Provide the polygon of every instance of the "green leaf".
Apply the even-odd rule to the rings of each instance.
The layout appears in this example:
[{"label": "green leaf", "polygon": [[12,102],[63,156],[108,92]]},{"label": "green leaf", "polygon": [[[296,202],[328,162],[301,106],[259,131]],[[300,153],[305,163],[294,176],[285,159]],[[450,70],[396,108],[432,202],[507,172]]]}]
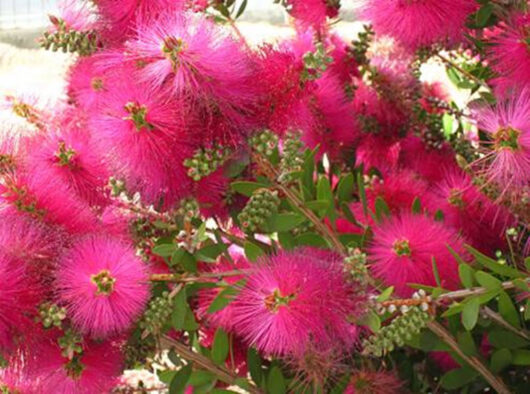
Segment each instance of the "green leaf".
[{"label": "green leaf", "polygon": [[230,344],[229,343],[229,339],[227,334],[222,328],[218,328],[215,333],[211,353],[211,359],[215,364],[220,365],[224,363],[229,353]]},{"label": "green leaf", "polygon": [[294,235],[293,235],[289,232],[279,232],[278,235],[278,240],[283,249],[288,250],[292,250],[295,246],[295,242]]},{"label": "green leaf", "polygon": [[457,86],[461,83],[461,78],[457,71],[452,67],[447,67],[446,70],[447,75],[453,84]]},{"label": "green leaf", "polygon": [[176,374],[177,372],[178,371],[170,370],[163,370],[157,372],[157,375],[161,382],[165,383],[165,384],[169,385],[172,380]]},{"label": "green leaf", "polygon": [[477,371],[470,367],[466,367],[468,366],[462,368],[453,370],[448,372],[441,377],[440,383],[443,388],[447,390],[455,390],[473,381],[479,375]]},{"label": "green leaf", "polygon": [[476,345],[470,332],[468,331],[461,331],[457,333],[457,342],[460,348],[464,353],[465,354],[469,356],[476,356],[478,353]]},{"label": "green leaf", "polygon": [[470,246],[466,244],[466,249],[474,256],[477,262],[487,268],[494,273],[514,279],[519,278],[524,278],[525,276],[524,274],[513,268],[508,266],[499,264],[498,262],[481,253]]},{"label": "green leaf", "polygon": [[338,199],[340,203],[344,202],[348,202],[352,201],[353,197],[355,180],[353,173],[349,173],[342,177],[339,182],[337,186],[336,194]]},{"label": "green leaf", "polygon": [[261,386],[262,381],[263,377],[262,368],[262,362],[258,352],[252,347],[247,350],[247,363],[251,378],[255,382],[257,386]]},{"label": "green leaf", "polygon": [[527,270],[530,271],[530,257],[526,257],[528,258],[525,258],[524,263]]},{"label": "green leaf", "polygon": [[502,348],[513,349],[524,348],[530,346],[530,341],[528,341],[516,334],[506,330],[500,329],[494,329],[488,333],[488,339],[491,345],[498,349]]},{"label": "green leaf", "polygon": [[209,245],[205,246],[199,250],[195,253],[195,257],[200,261],[211,263],[216,263],[218,256],[225,252],[228,248],[226,244],[219,243]]},{"label": "green leaf", "polygon": [[496,373],[500,372],[511,364],[512,360],[512,355],[509,349],[499,349],[492,354],[490,362],[490,367],[492,372]]},{"label": "green leaf", "polygon": [[316,152],[314,153],[310,151],[306,151],[306,155],[304,160],[303,169],[302,183],[304,187],[306,192],[306,196],[308,200],[313,200],[315,195],[315,186],[313,177],[315,169],[315,165],[314,156]]},{"label": "green leaf", "polygon": [[268,185],[261,183],[245,181],[238,181],[231,184],[231,188],[233,191],[246,196],[251,197],[254,192],[259,189],[268,187]]},{"label": "green leaf", "polygon": [[432,269],[435,280],[438,287],[442,287],[438,268],[434,255],[432,258]]},{"label": "green leaf", "polygon": [[245,255],[249,261],[254,262],[261,256],[264,255],[264,251],[258,246],[250,241],[246,241],[244,245],[244,251]]},{"label": "green leaf", "polygon": [[[234,286],[228,286],[220,292],[212,302],[209,307],[207,313],[214,313],[226,307],[229,303],[233,301],[235,297],[239,294],[240,290]],[[237,282],[236,285],[239,287],[244,285],[245,281],[244,279]]]},{"label": "green leaf", "polygon": [[530,320],[530,299],[527,299],[524,312],[524,317],[525,321],[526,321]]},{"label": "green leaf", "polygon": [[318,234],[314,233],[310,232],[312,233],[307,233],[299,235],[295,239],[296,244],[300,246],[304,245],[307,246],[321,247],[324,248],[328,247],[328,244],[324,238]]},{"label": "green leaf", "polygon": [[235,19],[237,19],[242,15],[246,8],[248,1],[249,0],[243,0],[243,1],[240,6],[235,16]]},{"label": "green leaf", "polygon": [[483,271],[477,271],[475,274],[475,278],[478,283],[489,290],[501,289],[502,282],[496,278],[489,274]]},{"label": "green leaf", "polygon": [[357,175],[357,184],[359,196],[359,198],[362,204],[364,216],[368,216],[368,208],[367,203],[366,194],[363,176],[361,172],[360,171]]},{"label": "green leaf", "polygon": [[359,320],[358,324],[369,327],[374,333],[378,332],[380,330],[381,326],[381,320],[377,314],[374,311],[370,310],[364,314]]},{"label": "green leaf", "polygon": [[452,134],[453,130],[453,124],[454,120],[453,116],[447,113],[444,113],[442,117],[443,128],[445,137],[449,137]]},{"label": "green leaf", "polygon": [[484,4],[478,11],[477,11],[475,20],[477,27],[481,28],[486,26],[489,20],[492,15],[494,8],[493,4],[489,3]]},{"label": "green leaf", "polygon": [[421,204],[421,202],[419,198],[417,197],[416,196],[412,204],[412,212],[416,214],[420,214],[422,209]]},{"label": "green leaf", "polygon": [[390,298],[394,290],[394,286],[391,286],[387,288],[377,297],[376,301],[380,303],[385,301]]},{"label": "green leaf", "polygon": [[155,246],[152,250],[153,253],[159,256],[164,257],[168,257],[172,255],[175,251],[175,245],[173,244],[160,244],[162,245]]},{"label": "green leaf", "polygon": [[501,315],[508,323],[517,328],[521,327],[518,313],[510,297],[505,291],[501,291],[499,295],[498,304],[498,310]]},{"label": "green leaf", "polygon": [[444,221],[444,216],[443,212],[439,209],[435,212],[434,219],[435,221],[442,222]]},{"label": "green leaf", "polygon": [[297,227],[306,221],[307,221],[306,217],[300,214],[296,213],[282,213],[280,214],[273,214],[268,220],[268,229],[272,232],[284,232],[289,231]]},{"label": "green leaf", "polygon": [[282,373],[278,366],[274,366],[270,371],[267,380],[267,393],[274,394],[286,394],[286,383]]},{"label": "green leaf", "polygon": [[313,200],[315,201],[311,201],[305,202],[305,206],[315,212],[319,213],[319,216],[323,216],[323,215],[328,207],[329,206],[329,202],[325,200]]},{"label": "green leaf", "polygon": [[515,365],[522,366],[526,366],[530,365],[530,350],[522,349],[517,349],[512,351],[512,364]]},{"label": "green leaf", "polygon": [[440,343],[440,340],[436,334],[435,334],[431,331],[427,330],[423,330],[420,334],[418,338],[419,338],[419,348],[424,351],[427,352],[434,350],[436,346]]},{"label": "green leaf", "polygon": [[375,201],[375,212],[377,221],[380,222],[383,218],[384,217],[390,217],[390,211],[384,199],[378,196]]},{"label": "green leaf", "polygon": [[478,298],[473,298],[467,302],[464,306],[462,312],[462,323],[465,329],[469,331],[473,329],[477,322],[479,313],[480,305]]},{"label": "green leaf", "polygon": [[189,305],[187,301],[186,289],[184,288],[175,295],[173,299],[173,309],[171,315],[171,323],[173,327],[177,330],[182,330],[185,323],[186,315],[190,309]]},{"label": "green leaf", "polygon": [[211,372],[203,370],[194,370],[188,382],[188,386],[189,385],[202,388],[205,386],[209,386],[215,383],[217,380],[216,376]]},{"label": "green leaf", "polygon": [[469,265],[465,264],[460,264],[459,267],[459,276],[462,283],[465,288],[470,288],[474,286],[474,271]]},{"label": "green leaf", "polygon": [[176,250],[171,259],[171,265],[176,265],[180,264],[186,271],[191,272],[197,272],[197,262],[194,256],[184,249],[181,248]]},{"label": "green leaf", "polygon": [[192,364],[190,363],[183,367],[176,373],[171,382],[169,388],[169,394],[179,394],[184,393],[187,383],[190,378],[192,371]]},{"label": "green leaf", "polygon": [[317,200],[326,201],[328,202],[328,208],[327,206],[326,216],[329,216],[332,221],[335,217],[334,200],[333,194],[329,180],[326,176],[321,176],[317,184]]}]

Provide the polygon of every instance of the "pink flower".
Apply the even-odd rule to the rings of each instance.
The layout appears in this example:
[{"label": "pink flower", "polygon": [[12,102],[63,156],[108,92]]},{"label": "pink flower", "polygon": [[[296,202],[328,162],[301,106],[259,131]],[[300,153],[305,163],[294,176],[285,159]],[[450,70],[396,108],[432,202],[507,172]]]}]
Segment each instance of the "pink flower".
[{"label": "pink flower", "polygon": [[108,88],[109,79],[107,73],[103,70],[97,67],[99,56],[92,56],[90,57],[80,57],[74,65],[68,70],[68,95],[78,106],[88,111],[95,108],[101,100],[103,94]]},{"label": "pink flower", "polygon": [[429,196],[424,202],[433,215],[438,209],[442,211],[445,223],[462,232],[472,243],[476,247],[488,253],[501,249],[505,246],[504,234],[506,227],[514,223],[513,217],[502,207],[496,205],[481,193],[473,184],[471,178],[461,171],[448,171],[444,179],[432,186]]},{"label": "pink flower", "polygon": [[412,50],[440,42],[458,43],[463,37],[467,17],[478,7],[474,0],[388,0],[384,1],[376,0],[366,0],[362,10],[362,17],[371,22],[376,33],[392,36],[403,45]]},{"label": "pink flower", "polygon": [[44,340],[33,351],[32,358],[28,360],[29,365],[25,373],[34,383],[34,387],[40,393],[87,394],[110,392],[119,382],[119,377],[122,371],[122,358],[119,348],[113,342],[89,342],[83,345],[82,354],[75,354],[72,359],[63,356],[61,348],[57,345],[56,341]]},{"label": "pink flower", "polygon": [[397,394],[407,392],[404,388],[404,384],[394,372],[382,370],[381,371],[359,370],[353,373],[349,384],[343,394]]},{"label": "pink flower", "polygon": [[28,335],[31,327],[33,323],[31,318],[36,309],[39,298],[39,286],[29,274],[26,265],[24,261],[10,258],[2,253],[0,256],[0,278],[2,278],[2,284],[0,287],[0,354],[9,349],[14,345],[14,341],[21,340],[20,336]]},{"label": "pink flower", "polygon": [[496,182],[503,190],[512,189],[516,190],[530,185],[530,89],[526,89],[504,102],[500,102],[496,107],[482,108],[475,111],[475,115],[479,128],[488,133],[491,140],[491,150],[486,158],[487,162],[483,168],[488,181]]},{"label": "pink flower", "polygon": [[144,264],[135,254],[134,250],[125,243],[108,238],[92,236],[79,241],[66,254],[60,263],[57,273],[57,287],[59,300],[66,305],[68,314],[74,323],[82,332],[97,338],[103,338],[127,330],[142,312],[149,297],[149,284]]},{"label": "pink flower", "polygon": [[356,148],[356,165],[363,164],[366,172],[373,168],[375,168],[384,173],[388,171],[396,168],[400,153],[400,143],[388,138],[384,136],[374,135],[369,134],[362,137]]},{"label": "pink flower", "polygon": [[143,202],[158,204],[162,201],[165,206],[169,206],[186,193],[190,182],[183,164],[184,159],[192,156],[193,149],[191,139],[183,135],[183,124],[178,111],[185,113],[190,109],[183,102],[173,100],[162,92],[148,88],[145,84],[137,84],[127,75],[113,82],[112,86],[102,100],[101,111],[95,113],[90,120],[90,125],[98,151],[105,155],[110,167],[114,168],[117,174],[124,177],[129,190],[141,192]]},{"label": "pink flower", "polygon": [[302,354],[309,342],[314,342],[321,348],[328,347],[340,343],[346,347],[351,346],[356,338],[353,327],[348,323],[348,315],[356,313],[356,296],[343,277],[340,258],[330,252],[309,248],[303,248],[293,251],[280,253],[262,261],[255,271],[249,275],[247,283],[234,303],[233,318],[234,331],[241,336],[251,345],[255,346],[266,354],[278,355],[295,354]]},{"label": "pink flower", "polygon": [[42,182],[61,182],[76,193],[82,199],[91,205],[101,205],[106,203],[104,188],[108,182],[109,174],[98,151],[94,149],[94,143],[90,135],[86,131],[73,128],[54,133],[51,132],[45,135],[39,135],[29,142],[25,159],[25,167],[31,174]]},{"label": "pink flower", "polygon": [[528,43],[530,27],[530,14],[514,14],[496,35],[490,40],[493,45],[489,48],[489,52],[492,68],[500,75],[494,81],[501,92],[510,89],[530,85],[530,44]]},{"label": "pink flower", "polygon": [[287,8],[290,14],[305,27],[312,27],[316,29],[322,28],[325,23],[328,16],[333,18],[337,16],[340,6],[340,2],[333,2],[326,0],[287,0]]},{"label": "pink flower", "polygon": [[413,215],[409,213],[403,213],[399,216],[391,218],[374,227],[374,234],[373,241],[369,249],[369,258],[371,262],[371,270],[374,276],[383,280],[386,286],[394,286],[397,294],[401,296],[410,296],[414,291],[408,284],[421,284],[431,286],[436,286],[432,260],[435,259],[439,274],[442,287],[449,289],[456,289],[460,283],[458,275],[458,264],[447,247],[447,244],[460,255],[465,258],[463,243],[454,230],[423,215]]},{"label": "pink flower", "polygon": [[61,0],[58,5],[59,11],[59,19],[53,16],[49,16],[53,25],[52,30],[59,29],[59,23],[63,24],[66,31],[72,30],[77,31],[86,31],[94,29],[96,25],[95,16],[91,11],[87,3],[71,0]]}]

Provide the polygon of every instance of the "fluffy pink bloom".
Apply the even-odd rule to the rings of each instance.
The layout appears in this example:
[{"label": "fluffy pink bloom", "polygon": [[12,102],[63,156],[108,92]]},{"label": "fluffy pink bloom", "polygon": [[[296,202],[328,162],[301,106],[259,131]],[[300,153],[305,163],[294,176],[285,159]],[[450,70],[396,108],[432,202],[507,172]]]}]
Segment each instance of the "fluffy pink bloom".
[{"label": "fluffy pink bloom", "polygon": [[73,0],[61,0],[58,5],[59,11],[59,20],[53,16],[49,16],[53,25],[52,29],[57,29],[59,23],[63,24],[67,31],[69,30],[80,31],[86,31],[95,28],[96,24],[95,16],[91,11],[87,3]]},{"label": "fluffy pink bloom", "polygon": [[344,281],[340,259],[335,255],[326,251],[310,248],[304,248],[293,251],[283,252],[264,260],[249,277],[246,285],[234,303],[233,308],[234,331],[241,336],[250,344],[267,354],[279,355],[292,354],[302,354],[309,342],[314,342],[321,348],[339,343],[346,347],[350,346],[356,339],[355,330],[348,322],[348,315],[356,313],[356,297],[348,284]]},{"label": "fluffy pink bloom", "polygon": [[57,273],[57,289],[60,302],[65,304],[69,315],[76,326],[83,332],[97,338],[101,338],[121,332],[129,328],[136,318],[141,314],[149,297],[149,284],[144,264],[135,254],[134,250],[125,243],[109,238],[92,236],[77,242],[65,256],[60,263]]},{"label": "fluffy pink bloom", "polygon": [[413,215],[409,213],[403,213],[399,216],[390,218],[375,227],[373,241],[369,249],[369,256],[371,263],[371,270],[375,277],[382,279],[386,286],[394,286],[397,294],[401,296],[410,296],[414,291],[408,284],[421,284],[431,286],[436,286],[432,260],[435,258],[442,286],[449,289],[456,289],[460,283],[458,275],[458,264],[447,247],[447,244],[460,255],[465,257],[463,243],[455,231],[439,222],[422,215]]},{"label": "fluffy pink bloom", "polygon": [[96,149],[91,137],[85,130],[79,130],[74,128],[44,135],[40,135],[31,140],[27,149],[27,154],[25,160],[25,167],[34,177],[38,178],[43,182],[62,182],[82,199],[92,205],[105,205],[106,199],[104,188],[108,182],[110,174],[104,164],[101,156]]},{"label": "fluffy pink bloom", "polygon": [[22,340],[21,336],[28,335],[31,327],[33,323],[31,318],[36,310],[36,306],[39,299],[40,290],[38,284],[31,276],[24,261],[14,259],[3,254],[0,254],[0,276],[2,279],[2,286],[0,286],[0,354],[9,349],[13,346],[15,342]]},{"label": "fluffy pink bloom", "polygon": [[499,103],[496,107],[483,108],[475,111],[475,115],[477,119],[479,128],[488,133],[491,139],[491,151],[487,157],[492,160],[486,164],[485,171],[488,181],[494,181],[505,190],[511,188],[516,189],[530,185],[530,89],[526,89],[504,102]]},{"label": "fluffy pink bloom", "polygon": [[119,175],[124,177],[129,190],[140,192],[144,202],[159,204],[161,200],[167,207],[188,191],[190,181],[183,164],[184,159],[193,155],[192,139],[183,135],[183,125],[178,111],[185,113],[188,109],[182,102],[176,101],[159,91],[150,89],[144,84],[137,84],[128,76],[114,82],[102,102],[102,110],[94,114],[89,122],[98,150],[106,155],[108,163]]},{"label": "fluffy pink bloom", "polygon": [[97,67],[99,56],[92,56],[90,57],[80,57],[74,65],[68,70],[68,96],[79,106],[88,111],[92,109],[98,105],[104,92],[107,91],[109,81],[107,73],[103,70]]},{"label": "fluffy pink bloom", "polygon": [[44,341],[33,350],[32,358],[28,360],[29,365],[26,369],[25,373],[27,377],[33,380],[33,387],[36,393],[86,394],[110,392],[118,383],[122,368],[122,357],[116,344],[109,342],[98,343],[94,342],[89,342],[83,345],[83,349],[81,355],[75,355],[72,361],[61,354],[62,350],[55,341]]},{"label": "fluffy pink bloom", "polygon": [[422,203],[425,199],[424,196],[428,186],[426,182],[421,179],[418,175],[411,171],[403,170],[386,173],[383,179],[379,182],[376,181],[372,187],[366,191],[370,206],[375,210],[375,199],[380,196],[387,204],[392,212],[397,213],[401,211],[410,211],[414,201],[417,197]]},{"label": "fluffy pink bloom", "polygon": [[512,16],[508,22],[503,27],[491,40],[492,45],[489,49],[489,53],[492,67],[500,76],[494,80],[500,90],[506,92],[506,89],[511,89],[530,85],[530,46],[529,42],[530,34],[530,14],[517,14]]},{"label": "fluffy pink bloom", "polygon": [[326,22],[327,17],[337,17],[340,6],[340,2],[332,2],[325,0],[287,0],[287,8],[290,14],[305,27],[309,26],[319,30]]},{"label": "fluffy pink bloom", "polygon": [[443,179],[447,171],[458,171],[459,169],[455,159],[455,153],[448,144],[444,144],[438,149],[430,149],[419,137],[413,136],[409,136],[400,142],[399,165],[404,168],[412,170],[421,175],[424,179],[430,183],[439,181]]},{"label": "fluffy pink bloom", "polygon": [[142,80],[155,87],[166,87],[175,94],[182,96],[188,96],[210,107],[211,114],[217,111],[234,120],[239,119],[242,111],[248,111],[256,96],[253,88],[254,66],[249,55],[238,41],[231,37],[227,30],[198,15],[188,14],[163,18],[154,23],[143,25],[139,28],[136,38],[127,43],[131,58],[146,64],[137,72]]},{"label": "fluffy pink bloom", "polygon": [[505,245],[504,234],[506,227],[514,223],[513,219],[509,213],[501,207],[496,205],[483,195],[472,182],[471,178],[461,171],[448,171],[444,179],[432,186],[428,197],[424,201],[433,215],[438,209],[442,211],[445,223],[462,232],[472,243],[476,247],[486,252],[493,252],[498,249],[502,249]]},{"label": "fluffy pink bloom", "polygon": [[4,207],[5,212],[13,213],[18,215],[31,217],[50,225],[57,225],[73,233],[83,233],[93,230],[97,223],[97,218],[86,202],[80,200],[71,189],[63,183],[54,179],[42,179],[32,174],[26,174],[22,173],[0,179],[0,207]]},{"label": "fluffy pink bloom", "polygon": [[363,164],[365,171],[375,168],[384,173],[388,171],[396,168],[398,161],[401,147],[399,141],[397,142],[383,136],[373,135],[368,134],[368,135],[362,137],[356,149],[356,165]]},{"label": "fluffy pink bloom", "polygon": [[377,34],[389,35],[393,37],[406,47],[412,50],[440,42],[458,43],[463,37],[467,17],[478,7],[474,0],[388,0],[384,1],[376,0],[366,0],[362,10],[362,17],[371,22]]}]

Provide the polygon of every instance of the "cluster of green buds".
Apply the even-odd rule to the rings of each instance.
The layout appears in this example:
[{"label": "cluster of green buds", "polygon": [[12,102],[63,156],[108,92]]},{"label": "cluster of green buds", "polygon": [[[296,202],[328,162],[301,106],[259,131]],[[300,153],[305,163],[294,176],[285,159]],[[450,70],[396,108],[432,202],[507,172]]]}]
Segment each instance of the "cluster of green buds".
[{"label": "cluster of green buds", "polygon": [[193,198],[185,198],[180,201],[180,205],[177,211],[177,215],[182,216],[185,220],[190,221],[191,219],[199,217],[200,213],[200,209],[199,204],[197,200]]},{"label": "cluster of green buds", "polygon": [[172,312],[172,302],[168,291],[164,291],[161,296],[153,299],[149,304],[147,309],[144,313],[143,317],[139,324],[140,328],[143,330],[153,334],[159,333],[170,316]]},{"label": "cluster of green buds", "polygon": [[368,282],[369,278],[367,262],[367,255],[360,248],[354,248],[349,250],[348,256],[344,260],[344,267],[346,272],[350,277],[353,280],[362,284],[366,284]]},{"label": "cluster of green buds", "polygon": [[304,70],[302,72],[301,76],[302,82],[316,80],[321,77],[322,73],[326,71],[329,65],[333,62],[333,58],[328,54],[325,47],[323,43],[317,42],[315,45],[315,52],[308,52],[303,55]]},{"label": "cluster of green buds", "polygon": [[267,157],[272,157],[278,148],[279,137],[276,134],[269,130],[264,130],[263,132],[256,134],[249,139],[250,146],[257,152]]},{"label": "cluster of green buds", "polygon": [[299,171],[301,171],[304,161],[303,151],[304,149],[304,145],[300,137],[301,136],[300,132],[289,131],[284,138],[282,157],[280,163],[280,169],[281,173],[279,181],[282,182],[290,182],[292,179],[292,173]]},{"label": "cluster of green buds", "polygon": [[296,236],[312,231],[314,228],[314,224],[308,221],[307,221],[303,223],[294,228],[291,232],[294,236]]},{"label": "cluster of green buds", "polygon": [[83,339],[81,335],[76,332],[72,329],[67,329],[64,333],[64,335],[58,339],[58,343],[61,350],[62,356],[71,360],[77,355],[82,354],[83,350]]},{"label": "cluster of green buds", "polygon": [[374,35],[374,31],[372,29],[370,25],[363,25],[363,31],[359,32],[358,39],[353,41],[350,49],[349,50],[349,55],[360,65],[364,65],[368,64],[367,52],[371,44]]},{"label": "cluster of green buds", "polygon": [[243,230],[243,231],[252,233],[262,228],[268,218],[278,211],[278,208],[280,204],[280,199],[277,191],[273,191],[266,189],[258,189],[253,194],[242,211],[238,216],[239,221]]},{"label": "cluster of green buds", "polygon": [[50,19],[56,30],[52,32],[44,32],[40,42],[42,47],[47,50],[51,50],[55,52],[59,50],[72,53],[76,52],[82,56],[88,56],[94,53],[99,48],[100,44],[99,38],[94,30],[82,31],[73,30],[69,28],[64,20],[50,15]]},{"label": "cluster of green buds", "polygon": [[41,322],[44,328],[48,329],[54,327],[60,328],[62,326],[62,322],[66,317],[66,308],[60,307],[56,304],[48,302],[45,302],[39,306],[39,310],[38,315],[35,319],[36,322]]},{"label": "cluster of green buds", "polygon": [[388,325],[381,328],[378,332],[367,339],[363,343],[363,354],[369,354],[380,357],[387,353],[392,351],[397,347],[404,346],[405,342],[410,340],[422,330],[432,318],[428,312],[417,306],[407,306],[403,305],[399,308],[403,315],[398,316]]},{"label": "cluster of green buds", "polygon": [[218,145],[211,148],[201,148],[197,150],[192,158],[184,160],[184,166],[188,168],[188,176],[192,178],[194,181],[198,181],[214,172],[223,165],[231,153],[229,148]]}]

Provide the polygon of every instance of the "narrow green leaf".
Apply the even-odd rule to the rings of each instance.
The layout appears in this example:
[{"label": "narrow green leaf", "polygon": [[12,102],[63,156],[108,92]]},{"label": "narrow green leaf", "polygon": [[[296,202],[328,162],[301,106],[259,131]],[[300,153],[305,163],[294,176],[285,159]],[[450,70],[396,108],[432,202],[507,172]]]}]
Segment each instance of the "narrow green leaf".
[{"label": "narrow green leaf", "polygon": [[257,259],[263,255],[264,255],[264,251],[258,246],[250,241],[246,241],[244,245],[244,251],[245,255],[249,261],[253,262],[257,261]]},{"label": "narrow green leaf", "polygon": [[218,256],[225,252],[228,249],[227,245],[219,243],[209,245],[205,246],[196,252],[195,257],[200,261],[209,263],[213,263],[217,261]]},{"label": "narrow green leaf", "polygon": [[306,196],[306,200],[313,200],[315,195],[315,187],[313,175],[314,175],[315,168],[314,153],[310,151],[306,151],[306,155],[304,160],[303,169],[302,183],[304,187],[307,194]]},{"label": "narrow green leaf", "polygon": [[466,249],[474,256],[477,262],[487,268],[491,271],[497,274],[508,277],[513,279],[526,277],[525,275],[517,270],[513,268],[506,265],[502,265],[468,245],[466,245]]},{"label": "narrow green leaf", "polygon": [[457,333],[457,342],[461,350],[468,356],[474,356],[478,355],[478,351],[476,345],[472,336],[469,331],[461,331]]},{"label": "narrow green leaf", "polygon": [[155,246],[152,250],[152,252],[157,255],[163,257],[168,257],[172,255],[175,251],[176,246],[173,244],[163,244]]},{"label": "narrow green leaf", "polygon": [[239,181],[231,183],[231,188],[233,191],[246,196],[249,197],[257,190],[262,188],[266,188],[269,186],[268,185],[261,183],[245,181]]},{"label": "narrow green leaf", "polygon": [[176,375],[177,371],[171,370],[163,370],[157,372],[157,375],[161,382],[165,383],[165,384],[169,385],[174,377]]},{"label": "narrow green leaf", "polygon": [[517,328],[520,328],[521,326],[518,313],[510,297],[505,291],[501,291],[499,295],[498,304],[498,310],[501,315],[508,323]]},{"label": "narrow green leaf", "polygon": [[215,364],[220,365],[224,363],[229,353],[229,348],[230,348],[228,335],[222,328],[218,328],[215,333],[211,353],[211,359]]},{"label": "narrow green leaf", "polygon": [[420,198],[416,197],[413,202],[412,205],[412,212],[415,214],[420,214],[422,209],[421,204]]},{"label": "narrow green leaf", "polygon": [[329,180],[326,176],[321,176],[317,184],[317,200],[326,201],[328,202],[327,210],[326,211],[326,215],[332,220],[334,220],[335,216],[334,202],[334,198],[333,194]]},{"label": "narrow green leaf", "polygon": [[249,0],[243,0],[243,1],[240,6],[235,16],[235,19],[237,19],[242,15],[246,8],[248,1]]},{"label": "narrow green leaf", "polygon": [[465,288],[470,288],[474,286],[474,271],[469,265],[465,264],[460,264],[459,267],[459,276],[462,283]]},{"label": "narrow green leaf", "polygon": [[363,178],[362,173],[359,172],[357,175],[357,184],[359,196],[363,208],[363,212],[365,216],[368,216],[368,208],[367,204],[365,187]]},{"label": "narrow green leaf", "polygon": [[440,383],[443,388],[447,390],[455,390],[475,380],[478,375],[478,372],[472,368],[467,366],[462,368],[453,370],[448,372],[441,377]]},{"label": "narrow green leaf", "polygon": [[490,362],[490,367],[493,373],[498,373],[504,369],[510,365],[512,361],[512,357],[511,353],[509,349],[499,349],[492,354]]},{"label": "narrow green leaf", "polygon": [[268,229],[272,232],[284,232],[289,231],[297,227],[306,221],[307,221],[306,217],[300,214],[296,213],[283,213],[279,214],[274,214],[269,218],[267,223]]},{"label": "narrow green leaf", "polygon": [[434,219],[435,221],[442,222],[444,221],[444,216],[443,212],[439,209],[435,212]]},{"label": "narrow green leaf", "polygon": [[488,290],[501,289],[502,282],[496,278],[489,274],[483,271],[477,271],[475,274],[475,278],[478,283],[482,286],[488,289]]},{"label": "narrow green leaf", "polygon": [[171,315],[171,323],[174,329],[178,330],[182,330],[184,326],[186,315],[190,309],[187,300],[186,291],[185,287],[175,295],[173,299],[173,309]]},{"label": "narrow green leaf", "polygon": [[390,298],[394,290],[394,286],[391,286],[387,288],[377,297],[377,302],[383,302]]},{"label": "narrow green leaf", "polygon": [[286,384],[285,379],[279,367],[275,366],[270,370],[267,380],[267,392],[271,394],[286,394]]},{"label": "narrow green leaf", "polygon": [[489,20],[492,15],[494,8],[493,4],[489,3],[484,4],[478,11],[477,11],[475,20],[477,27],[481,28],[486,26]]},{"label": "narrow green leaf", "polygon": [[186,271],[191,272],[197,272],[197,262],[194,256],[184,249],[181,248],[176,250],[171,259],[171,265],[181,265]]},{"label": "narrow green leaf", "polygon": [[488,333],[488,339],[491,345],[498,349],[503,348],[511,349],[526,348],[530,346],[530,341],[528,341],[516,334],[506,330],[500,329],[494,329]]},{"label": "narrow green leaf", "polygon": [[247,363],[251,378],[255,382],[257,386],[261,386],[262,381],[263,377],[262,368],[262,362],[260,357],[258,353],[254,348],[250,347],[247,352]]},{"label": "narrow green leaf", "polygon": [[378,196],[375,201],[375,212],[378,223],[379,222],[385,217],[390,217],[390,211],[384,199]]},{"label": "narrow green leaf", "polygon": [[530,257],[526,257],[528,258],[525,258],[524,263],[527,270],[530,271]]},{"label": "narrow green leaf", "polygon": [[169,389],[169,394],[183,394],[186,387],[192,372],[192,364],[190,363],[180,369],[174,376],[170,384]]},{"label": "narrow green leaf", "polygon": [[349,173],[342,177],[339,182],[337,186],[336,194],[338,199],[340,203],[345,202],[350,202],[353,198],[355,179],[353,173]]},{"label": "narrow green leaf", "polygon": [[305,245],[305,246],[324,247],[322,248],[328,247],[328,244],[324,238],[318,234],[314,233],[310,232],[312,233],[307,233],[299,235],[295,239],[296,244],[300,246]]},{"label": "narrow green leaf", "polygon": [[370,310],[362,316],[359,320],[358,324],[368,327],[375,333],[379,331],[381,327],[381,320],[377,314],[374,311]]},{"label": "narrow green leaf", "polygon": [[530,364],[530,350],[522,349],[517,349],[512,351],[512,363],[513,365],[524,366],[529,366]]},{"label": "narrow green leaf", "polygon": [[435,280],[438,287],[442,287],[438,268],[434,255],[432,258],[432,269]]},{"label": "narrow green leaf", "polygon": [[462,311],[462,323],[465,329],[469,331],[473,329],[477,322],[479,313],[480,305],[478,298],[473,298],[465,304]]},{"label": "narrow green leaf", "polygon": [[222,290],[211,303],[208,309],[208,313],[214,313],[226,307],[229,303],[233,301],[240,291],[236,286],[240,287],[245,283],[245,279],[237,282],[234,286],[229,286]]}]

